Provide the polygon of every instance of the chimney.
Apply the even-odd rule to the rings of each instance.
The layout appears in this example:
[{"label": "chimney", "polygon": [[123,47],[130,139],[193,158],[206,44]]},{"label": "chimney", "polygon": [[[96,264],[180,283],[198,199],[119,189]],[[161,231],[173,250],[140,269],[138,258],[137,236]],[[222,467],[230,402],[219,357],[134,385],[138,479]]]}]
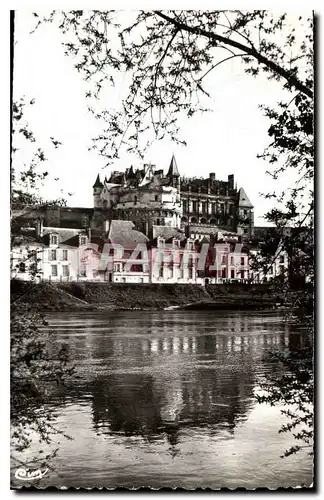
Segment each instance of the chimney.
[{"label": "chimney", "polygon": [[36,235],[37,238],[41,238],[43,235],[43,220],[42,218],[38,218],[35,223]]},{"label": "chimney", "polygon": [[229,189],[234,189],[234,175],[232,174],[230,175],[228,175],[228,185]]},{"label": "chimney", "polygon": [[211,173],[209,174],[209,178],[211,181],[215,181],[216,176],[215,173]]}]

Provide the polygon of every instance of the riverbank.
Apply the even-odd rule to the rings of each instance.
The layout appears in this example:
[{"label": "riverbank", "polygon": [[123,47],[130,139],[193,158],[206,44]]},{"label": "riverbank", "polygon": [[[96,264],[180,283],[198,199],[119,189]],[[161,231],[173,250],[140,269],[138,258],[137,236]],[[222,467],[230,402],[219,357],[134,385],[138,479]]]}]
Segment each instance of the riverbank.
[{"label": "riverbank", "polygon": [[77,283],[73,282],[59,283],[51,283],[45,282],[37,284],[13,279],[11,283],[11,301],[19,302],[29,306],[31,310],[40,311],[117,310],[153,310],[176,309],[213,309],[217,310],[250,309],[271,309],[282,304],[282,297],[274,295],[267,285],[226,284],[205,286],[173,284],[116,284],[92,282]]}]

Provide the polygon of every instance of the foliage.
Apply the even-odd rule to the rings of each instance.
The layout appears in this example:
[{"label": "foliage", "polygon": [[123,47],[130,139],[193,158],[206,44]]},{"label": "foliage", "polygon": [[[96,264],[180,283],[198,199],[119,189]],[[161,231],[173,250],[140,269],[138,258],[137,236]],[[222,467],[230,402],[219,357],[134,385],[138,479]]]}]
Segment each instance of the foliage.
[{"label": "foliage", "polygon": [[[36,440],[48,445],[55,434],[64,434],[54,425],[55,414],[48,404],[50,394],[64,383],[65,379],[74,371],[69,362],[68,347],[64,344],[58,345],[56,352],[50,344],[49,336],[41,328],[48,324],[41,315],[33,312],[17,298],[11,304],[11,357],[10,370],[11,390],[10,394],[11,424],[11,445],[12,453],[20,453],[30,448],[32,442]],[[37,141],[25,117],[27,102],[23,99],[13,103],[12,112],[11,185],[11,246],[19,246],[19,216],[47,203],[64,204],[64,199],[46,201],[39,194],[39,188],[50,173],[42,166],[47,160],[43,149],[36,146]],[[27,247],[26,256],[20,264],[24,266],[27,260],[33,261],[29,270],[31,281],[30,286],[33,287],[39,259],[39,253],[43,250]],[[48,467],[48,460],[54,457],[57,450],[52,450],[50,454],[41,458],[32,458],[31,462],[41,462]],[[50,137],[52,145],[56,148],[62,143]],[[14,462],[19,464],[23,463],[16,456],[12,455]],[[34,99],[28,105],[34,105]],[[22,164],[19,163],[19,151]]]},{"label": "foliage", "polygon": [[13,451],[21,452],[29,448],[36,434],[38,442],[49,444],[53,436],[57,434],[64,434],[54,425],[55,415],[51,407],[47,404],[53,391],[57,390],[73,372],[74,368],[69,361],[68,346],[64,344],[57,345],[57,353],[50,345],[49,340],[50,332],[45,333],[41,327],[48,324],[42,316],[28,310],[28,306],[21,304],[18,300],[11,304],[11,336],[10,353],[11,359],[10,372],[11,394],[10,404],[11,412],[11,446]]},{"label": "foliage", "polygon": [[[37,146],[37,141],[35,136],[30,127],[25,115],[31,107],[35,105],[35,100],[33,99],[28,103],[24,97],[12,103],[12,125],[11,148],[11,202],[16,214],[18,210],[24,211],[30,207],[41,206],[48,203],[64,205],[66,201],[62,198],[55,200],[47,201],[42,198],[39,193],[40,188],[50,175],[48,169],[44,166],[48,160],[46,156],[43,148]],[[50,139],[50,145],[57,149],[62,143],[52,137]]]},{"label": "foliage", "polygon": [[[89,109],[103,125],[103,132],[94,139],[94,147],[110,162],[117,158],[120,148],[143,155],[152,141],[167,136],[177,143],[186,144],[180,136],[180,119],[207,110],[205,103],[210,94],[208,83],[208,75],[222,64],[235,58],[241,60],[247,73],[255,76],[262,72],[270,79],[275,79],[283,83],[284,90],[298,92],[302,97],[298,104],[300,108],[312,99],[312,79],[305,67],[311,63],[313,55],[312,38],[312,18],[295,17],[258,10],[248,12],[234,11],[134,11],[126,15],[117,11],[74,11],[67,12],[54,11],[45,19],[34,14],[37,19],[37,26],[45,22],[55,22],[65,37],[65,52],[74,58],[75,67],[89,84]],[[125,90],[119,109],[102,109],[100,97],[108,86],[115,86]]]},{"label": "foliage", "polygon": [[300,444],[290,447],[281,457],[287,457],[297,452],[303,448],[312,448],[313,432],[313,405],[314,389],[313,366],[313,353],[312,348],[307,347],[300,349],[294,349],[287,352],[271,352],[271,359],[282,364],[288,373],[278,378],[271,378],[261,385],[261,389],[266,393],[262,395],[258,394],[256,397],[259,403],[266,403],[272,406],[278,403],[283,404],[284,408],[280,412],[288,418],[288,423],[281,426],[279,433],[292,432],[294,437]]}]

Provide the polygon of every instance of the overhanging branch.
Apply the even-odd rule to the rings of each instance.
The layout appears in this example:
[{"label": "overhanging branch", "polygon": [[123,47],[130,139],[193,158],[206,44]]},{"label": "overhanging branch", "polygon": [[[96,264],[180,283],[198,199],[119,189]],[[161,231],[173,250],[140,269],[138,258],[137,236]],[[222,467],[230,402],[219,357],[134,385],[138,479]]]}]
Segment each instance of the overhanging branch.
[{"label": "overhanging branch", "polygon": [[192,27],[167,15],[163,12],[159,11],[154,11],[156,15],[157,15],[166,21],[172,24],[180,30],[183,30],[194,34],[199,35],[214,41],[215,42],[222,42],[223,44],[231,46],[256,59],[259,63],[263,64],[276,74],[283,78],[292,86],[312,99],[314,93],[295,76],[290,74],[289,71],[283,68],[274,62],[270,60],[261,54],[255,49],[236,41],[214,33],[209,32],[202,28],[198,27]]}]

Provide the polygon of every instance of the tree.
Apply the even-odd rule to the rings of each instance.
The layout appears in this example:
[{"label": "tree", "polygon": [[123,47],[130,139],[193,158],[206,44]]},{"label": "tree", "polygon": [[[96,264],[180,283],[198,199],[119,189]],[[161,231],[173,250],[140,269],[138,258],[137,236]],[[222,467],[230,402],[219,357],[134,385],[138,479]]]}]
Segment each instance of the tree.
[{"label": "tree", "polygon": [[[11,449],[12,467],[16,469],[21,465],[28,467],[32,464],[38,467],[49,466],[49,460],[55,456],[57,449],[46,455],[40,450],[36,457],[31,457],[28,462],[20,460],[19,454],[29,448],[35,441],[44,444],[49,444],[55,434],[62,434],[69,439],[55,424],[55,415],[48,403],[52,392],[64,384],[65,380],[73,373],[74,368],[70,362],[67,344],[59,344],[56,349],[50,344],[50,332],[44,332],[47,323],[42,315],[34,312],[20,300],[22,296],[16,296],[11,300],[10,309],[11,328],[10,337],[10,385]],[[11,170],[11,246],[14,246],[19,233],[20,225],[16,223],[20,216],[47,203],[64,204],[64,199],[47,202],[39,194],[39,187],[50,173],[42,167],[46,161],[44,150],[37,146],[37,141],[25,118],[26,106],[34,106],[35,100],[28,102],[22,98],[12,105]],[[27,260],[31,259],[37,263],[34,252],[30,251],[20,265],[25,266]],[[50,137],[51,144],[56,148],[62,143]],[[29,293],[35,284],[31,278],[31,283],[24,295]],[[36,273],[32,268],[29,273],[33,279]],[[18,152],[22,153],[18,161]],[[13,279],[10,286],[15,284]]]},{"label": "tree", "polygon": [[[162,139],[166,135],[177,143],[186,144],[180,133],[179,118],[184,115],[191,117],[196,113],[209,110],[202,104],[210,95],[208,75],[234,57],[241,60],[247,73],[256,78],[262,73],[282,86],[283,99],[274,110],[263,106],[263,111],[271,123],[268,132],[271,143],[260,156],[269,164],[269,174],[276,180],[283,173],[289,171],[299,175],[292,188],[284,192],[264,193],[266,197],[273,198],[275,206],[265,217],[276,226],[274,238],[264,248],[260,259],[264,270],[270,266],[279,251],[286,250],[290,259],[289,273],[274,284],[287,294],[291,307],[304,312],[299,316],[312,330],[313,278],[313,177],[314,159],[313,126],[313,17],[294,16],[283,13],[278,15],[265,11],[138,11],[127,18],[114,11],[80,11],[52,12],[50,16],[43,20],[36,14],[37,26],[43,22],[56,22],[65,37],[64,45],[67,54],[73,57],[75,67],[89,84],[87,95],[90,101],[89,109],[103,125],[102,133],[94,139],[94,147],[111,163],[117,158],[121,148],[138,153],[142,157],[152,141]],[[119,109],[104,108],[100,99],[107,85],[115,85],[121,72],[128,84]],[[295,386],[292,378],[287,378],[272,383],[267,402],[283,401]],[[312,359],[309,350],[303,353],[308,361],[309,375],[305,384],[298,380],[300,395],[312,400]],[[308,284],[306,289],[291,271],[298,266]],[[296,228],[288,238],[283,232],[287,224]],[[293,370],[294,360],[289,359],[289,366]],[[275,391],[275,384],[279,384],[281,392]]]},{"label": "tree", "polygon": [[[38,146],[35,135],[32,131],[26,118],[26,114],[30,108],[36,104],[34,98],[28,102],[24,96],[18,100],[13,102],[12,107],[11,160],[11,196],[12,218],[13,222],[18,217],[28,212],[31,208],[40,207],[46,204],[56,204],[63,205],[67,202],[62,198],[51,200],[44,200],[40,195],[40,189],[43,185],[50,175],[48,170],[45,165],[48,160],[45,155],[44,148]],[[63,143],[51,137],[49,141],[50,145],[56,149]]]},{"label": "tree", "polygon": [[[27,450],[35,439],[41,443],[49,444],[54,434],[63,434],[66,438],[70,438],[55,426],[55,416],[52,407],[48,405],[51,393],[60,385],[64,383],[65,379],[73,373],[73,367],[70,363],[67,345],[63,344],[59,345],[57,351],[50,346],[49,333],[46,333],[39,327],[49,325],[41,315],[30,311],[27,306],[22,304],[18,300],[11,303],[11,338],[10,353],[11,357],[10,370],[11,396],[10,402],[11,416],[11,445],[13,464],[15,468],[21,463],[15,454]],[[30,459],[31,464],[38,462],[38,466],[48,465],[48,460],[54,456],[57,450],[53,450],[49,455]]]},{"label": "tree", "polygon": [[[107,85],[114,85],[119,73],[126,75],[127,87],[119,109],[90,109],[103,124],[103,132],[93,140],[96,148],[110,162],[116,158],[121,147],[142,155],[152,140],[161,139],[167,134],[176,143],[184,143],[177,122],[182,113],[190,117],[206,108],[200,103],[200,99],[210,95],[206,88],[209,74],[221,65],[234,58],[240,58],[247,72],[254,76],[264,71],[269,78],[279,80],[288,92],[298,92],[310,103],[312,99],[312,74],[308,69],[313,59],[312,36],[312,19],[299,17],[295,25],[290,25],[286,14],[276,16],[266,11],[137,11],[127,17],[115,11],[80,11],[67,12],[55,11],[45,20],[56,22],[66,37],[65,52],[73,57],[76,68],[90,85],[87,98],[98,100]],[[38,26],[43,20],[36,14]],[[305,30],[300,34],[295,26]]]}]

